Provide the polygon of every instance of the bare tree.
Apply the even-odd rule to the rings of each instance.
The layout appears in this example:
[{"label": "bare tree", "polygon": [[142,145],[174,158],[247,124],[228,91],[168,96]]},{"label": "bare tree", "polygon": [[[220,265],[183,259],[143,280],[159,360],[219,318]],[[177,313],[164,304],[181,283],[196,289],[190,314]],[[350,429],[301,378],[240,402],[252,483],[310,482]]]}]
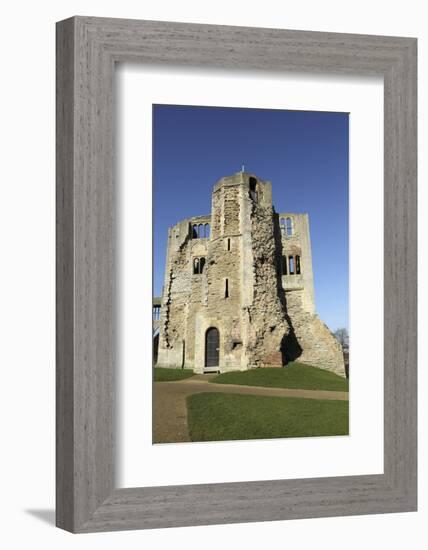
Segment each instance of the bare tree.
[{"label": "bare tree", "polygon": [[334,332],[334,335],[338,341],[341,345],[344,352],[348,352],[349,350],[349,336],[348,332],[346,328],[340,328]]},{"label": "bare tree", "polygon": [[335,337],[342,347],[345,369],[346,378],[349,378],[349,336],[348,332],[346,328],[340,328],[333,333]]}]

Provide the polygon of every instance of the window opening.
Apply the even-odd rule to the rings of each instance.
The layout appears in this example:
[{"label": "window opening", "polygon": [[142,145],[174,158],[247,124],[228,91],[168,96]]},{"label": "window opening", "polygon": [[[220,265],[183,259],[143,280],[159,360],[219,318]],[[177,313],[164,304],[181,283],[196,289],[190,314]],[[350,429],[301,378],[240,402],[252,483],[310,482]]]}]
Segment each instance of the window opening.
[{"label": "window opening", "polygon": [[250,197],[253,201],[257,203],[258,201],[258,197],[256,185],[257,185],[257,181],[255,178],[251,177],[249,179],[249,191]]},{"label": "window opening", "polygon": [[282,256],[282,273],[283,275],[287,275],[287,260],[286,256]]},{"label": "window opening", "polygon": [[199,274],[199,259],[197,258],[195,258],[193,264],[193,274]]}]

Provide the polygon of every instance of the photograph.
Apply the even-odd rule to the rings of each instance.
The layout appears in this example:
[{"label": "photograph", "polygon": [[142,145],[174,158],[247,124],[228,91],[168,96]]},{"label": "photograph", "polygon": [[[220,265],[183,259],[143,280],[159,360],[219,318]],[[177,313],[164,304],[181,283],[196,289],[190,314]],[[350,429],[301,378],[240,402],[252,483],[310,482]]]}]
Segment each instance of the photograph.
[{"label": "photograph", "polygon": [[424,2],[318,2],[170,1],[20,1],[2,5],[2,143],[0,312],[2,487],[0,548],[23,550],[258,550],[276,546],[303,550],[422,549],[426,546],[428,517],[427,424],[428,347],[419,344],[428,330],[428,255],[425,207],[428,203],[428,181],[428,111],[423,100],[428,94],[428,28]]},{"label": "photograph", "polygon": [[153,112],[153,443],[203,442],[349,435],[349,113],[249,108],[154,104]]}]

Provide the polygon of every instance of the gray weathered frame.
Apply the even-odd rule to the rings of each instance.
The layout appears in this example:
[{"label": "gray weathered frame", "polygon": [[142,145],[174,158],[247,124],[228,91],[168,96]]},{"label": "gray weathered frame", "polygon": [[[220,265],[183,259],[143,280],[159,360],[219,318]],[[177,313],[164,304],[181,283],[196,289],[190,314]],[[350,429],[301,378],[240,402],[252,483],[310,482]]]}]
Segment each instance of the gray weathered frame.
[{"label": "gray weathered frame", "polygon": [[[73,532],[83,532],[258,521],[376,513],[413,511],[417,508],[416,267],[416,39],[193,24],[79,17],[57,23],[57,526]],[[375,475],[184,486],[118,489],[114,488],[114,384],[115,194],[113,176],[113,87],[115,62],[144,63],[278,71],[308,71],[382,75],[384,79],[384,155],[385,220],[384,405],[384,474]]]}]

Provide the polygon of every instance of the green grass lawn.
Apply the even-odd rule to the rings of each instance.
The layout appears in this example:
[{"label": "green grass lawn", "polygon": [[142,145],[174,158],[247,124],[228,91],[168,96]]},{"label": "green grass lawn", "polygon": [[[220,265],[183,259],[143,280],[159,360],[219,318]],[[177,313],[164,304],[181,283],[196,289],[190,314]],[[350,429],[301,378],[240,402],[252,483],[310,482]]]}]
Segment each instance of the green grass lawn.
[{"label": "green grass lawn", "polygon": [[348,380],[328,371],[311,366],[293,362],[282,368],[259,368],[246,371],[242,371],[226,373],[221,374],[210,381],[215,383],[270,387],[307,389],[316,390],[348,391]]},{"label": "green grass lawn", "polygon": [[190,437],[192,441],[214,441],[300,437],[342,435],[348,435],[349,431],[348,410],[348,401],[303,399],[299,398],[277,397],[214,393],[200,393],[187,396],[188,420]]},{"label": "green grass lawn", "polygon": [[154,381],[156,382],[169,381],[173,381],[185,379],[193,376],[194,374],[193,370],[189,369],[180,369],[166,368],[156,367],[153,369],[154,375]]}]

